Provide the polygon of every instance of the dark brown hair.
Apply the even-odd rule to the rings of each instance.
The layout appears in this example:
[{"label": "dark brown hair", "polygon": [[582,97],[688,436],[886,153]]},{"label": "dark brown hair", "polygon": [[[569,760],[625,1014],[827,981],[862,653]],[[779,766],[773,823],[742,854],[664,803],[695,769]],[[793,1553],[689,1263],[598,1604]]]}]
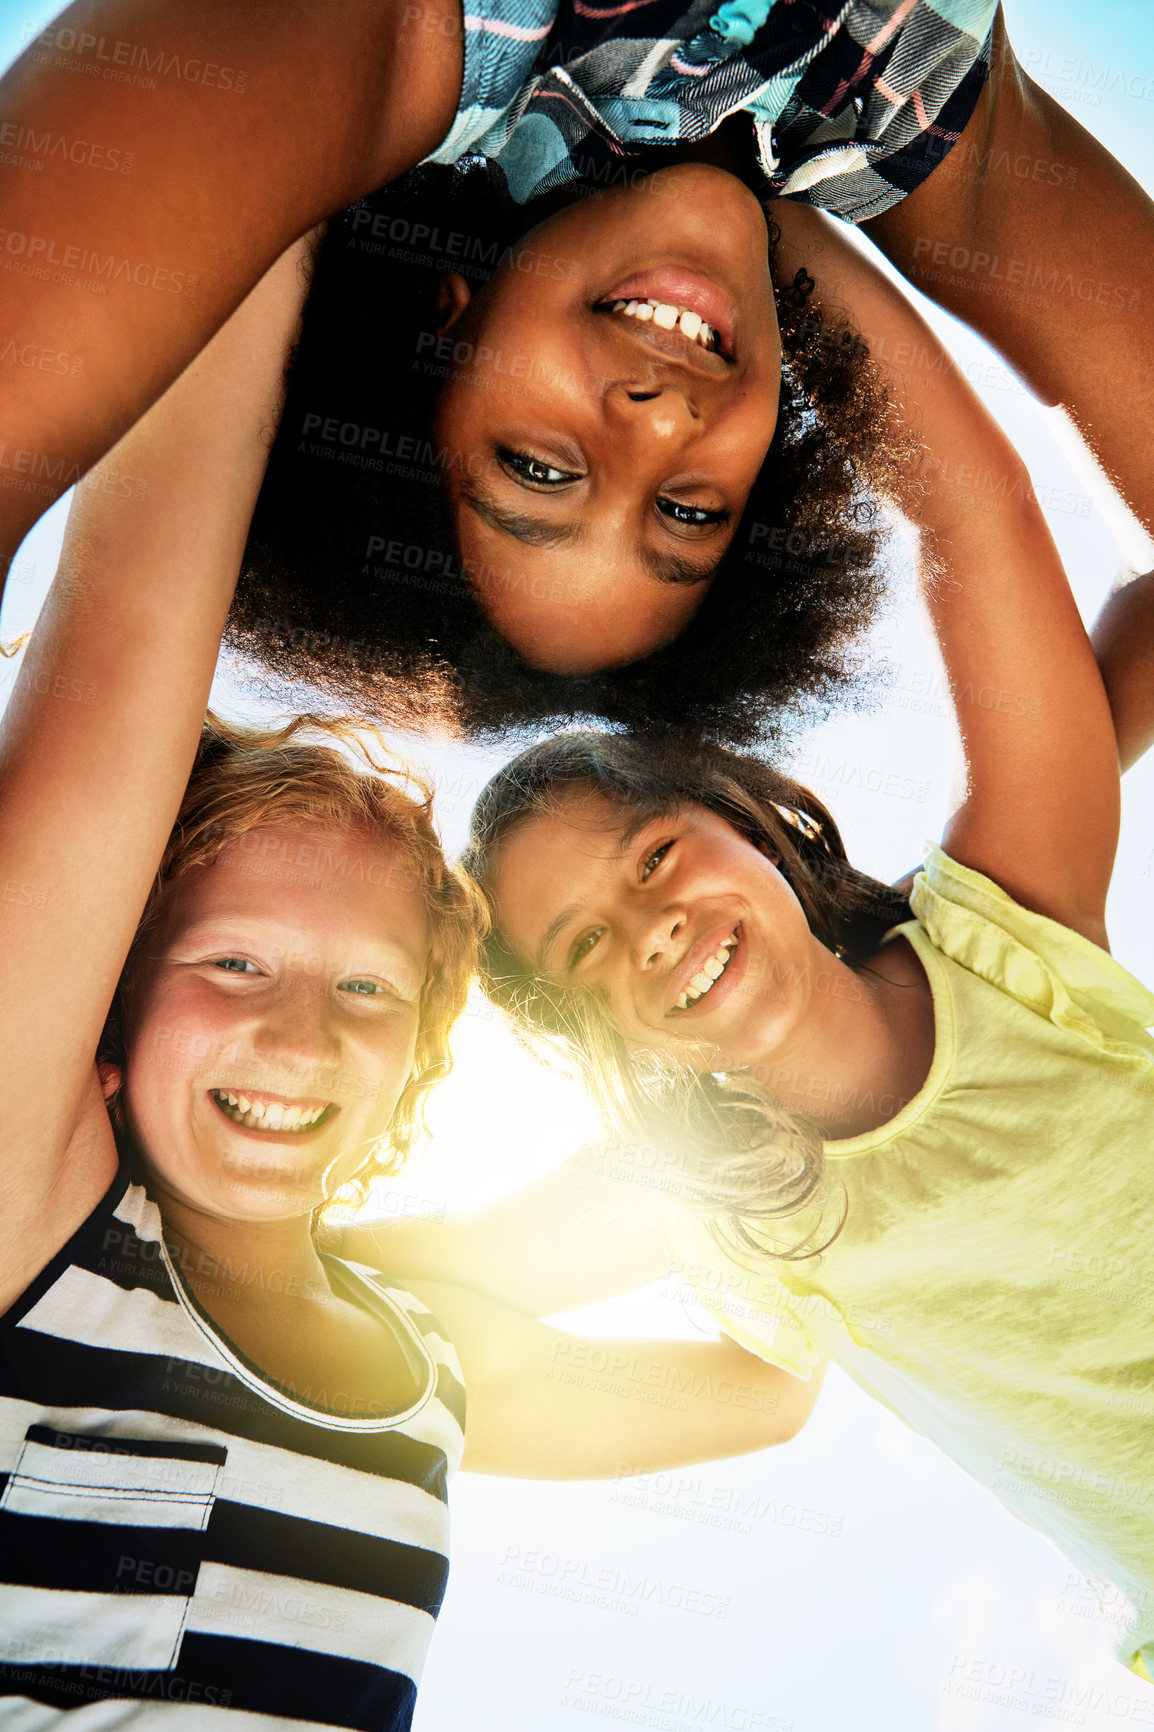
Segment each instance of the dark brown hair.
[{"label": "dark brown hair", "polygon": [[[603,993],[566,990],[536,976],[494,922],[481,948],[481,980],[485,991],[537,1051],[561,1056],[581,1077],[622,1145],[676,1149],[686,1200],[717,1223],[721,1240],[742,1253],[810,1257],[833,1237],[820,1222],[827,1195],[819,1131],[804,1115],[784,1109],[754,1075],[696,1075],[629,1044],[610,1018]],[[504,766],[483,790],[472,815],[470,842],[462,863],[489,895],[500,850],[519,823],[557,810],[559,800],[576,789],[593,790],[622,811],[626,838],[654,819],[693,803],[714,812],[759,850],[772,853],[820,942],[851,966],[867,962],[891,927],[910,916],[907,898],[852,866],[832,815],[815,795],[763,760],[671,734],[613,734],[580,730],[539,743]],[[770,1247],[770,1231],[777,1218],[805,1213],[808,1231],[792,1248]]]}]

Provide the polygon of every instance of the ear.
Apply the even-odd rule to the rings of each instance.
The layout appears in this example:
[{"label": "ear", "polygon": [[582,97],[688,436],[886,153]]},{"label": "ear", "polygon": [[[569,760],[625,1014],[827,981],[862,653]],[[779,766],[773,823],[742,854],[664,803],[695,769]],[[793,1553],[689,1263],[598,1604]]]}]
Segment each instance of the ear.
[{"label": "ear", "polygon": [[112,1102],[121,1089],[123,1078],[122,1066],[111,1061],[100,1060],[97,1065],[97,1069],[104,1101],[108,1103]]},{"label": "ear", "polygon": [[441,277],[438,287],[435,308],[437,321],[436,330],[438,335],[442,335],[458,322],[471,302],[472,292],[466,280],[458,273],[447,273]]}]

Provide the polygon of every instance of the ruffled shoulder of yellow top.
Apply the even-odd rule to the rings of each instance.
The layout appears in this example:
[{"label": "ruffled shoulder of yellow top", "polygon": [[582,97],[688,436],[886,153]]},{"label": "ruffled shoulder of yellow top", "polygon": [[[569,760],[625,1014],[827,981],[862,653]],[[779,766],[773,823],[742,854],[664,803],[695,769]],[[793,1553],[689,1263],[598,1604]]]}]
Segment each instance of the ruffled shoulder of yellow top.
[{"label": "ruffled shoulder of yellow top", "polygon": [[910,901],[912,910],[936,950],[1054,1024],[1113,1054],[1154,1055],[1154,1043],[1146,1031],[1154,1022],[1154,996],[1104,949],[1051,919],[1024,909],[990,879],[954,861],[938,847],[930,844],[922,872],[916,878]]},{"label": "ruffled shoulder of yellow top", "polygon": [[[937,983],[938,1047],[927,1084],[895,1119],[859,1137],[826,1146],[830,1158],[862,1157],[915,1140],[919,1160],[930,1163],[957,1128],[935,1123],[928,1143],[925,1130],[947,1088],[962,1074],[966,1127],[971,1135],[982,1114],[973,1092],[983,1080],[973,1074],[974,1054],[954,1050],[954,1023],[979,1024],[1001,1052],[1001,1072],[993,1084],[1026,1080],[1038,1055],[1073,1037],[1102,1059],[1094,1071],[1149,1069],[1154,1049],[1147,1027],[1154,1022],[1154,996],[1102,948],[1048,918],[1026,910],[989,879],[931,846],[910,898],[916,918],[891,934],[908,936]],[[821,1356],[821,1338],[837,1315],[819,1293],[791,1291],[807,1285],[804,1269],[723,1250],[704,1219],[671,1215],[665,1230],[676,1267],[725,1330],[746,1347],[799,1376],[807,1377]],[[966,978],[983,982],[1038,1017],[1033,1055],[1022,1043],[1022,1027],[1004,1029],[988,999],[975,1006]],[[1148,1112],[1148,1100],[1115,1090],[1111,1097],[1123,1120],[1102,1135],[1131,1136],[1134,1111]],[[1001,1115],[988,1128],[991,1144],[1014,1134]],[[870,1183],[884,1183],[884,1171],[871,1162]]]}]

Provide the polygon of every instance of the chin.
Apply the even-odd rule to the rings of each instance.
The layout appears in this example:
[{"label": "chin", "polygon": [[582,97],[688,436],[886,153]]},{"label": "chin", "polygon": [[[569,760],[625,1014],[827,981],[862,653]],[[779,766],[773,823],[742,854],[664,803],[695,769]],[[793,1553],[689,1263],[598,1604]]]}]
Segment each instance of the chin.
[{"label": "chin", "polygon": [[164,1214],[166,1201],[197,1213],[231,1221],[264,1222],[309,1214],[325,1200],[320,1175],[294,1178],[255,1166],[250,1170],[221,1151],[210,1173],[204,1171],[203,1164],[185,1173],[169,1172],[146,1156],[144,1162],[149,1186]]},{"label": "chin", "polygon": [[258,1209],[268,1206],[310,1210],[324,1200],[322,1173],[313,1174],[285,1173],[272,1163],[256,1161],[250,1165],[242,1161],[227,1159],[221,1163],[214,1189],[220,1195],[236,1199]]}]

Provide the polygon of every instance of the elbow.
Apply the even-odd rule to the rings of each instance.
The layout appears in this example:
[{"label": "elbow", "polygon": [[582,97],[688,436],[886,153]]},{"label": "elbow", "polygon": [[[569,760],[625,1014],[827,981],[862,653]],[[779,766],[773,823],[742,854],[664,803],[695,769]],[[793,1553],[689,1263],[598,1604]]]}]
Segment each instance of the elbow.
[{"label": "elbow", "polygon": [[814,1369],[807,1382],[784,1373],[788,1380],[780,1398],[780,1433],[778,1441],[783,1443],[791,1441],[800,1433],[812,1414],[820,1392],[829,1362],[822,1360]]},{"label": "elbow", "polygon": [[779,1422],[775,1429],[775,1444],[788,1444],[797,1437],[805,1425],[812,1410],[812,1404],[801,1405],[795,1402],[789,1405],[786,1410],[780,1415]]}]

